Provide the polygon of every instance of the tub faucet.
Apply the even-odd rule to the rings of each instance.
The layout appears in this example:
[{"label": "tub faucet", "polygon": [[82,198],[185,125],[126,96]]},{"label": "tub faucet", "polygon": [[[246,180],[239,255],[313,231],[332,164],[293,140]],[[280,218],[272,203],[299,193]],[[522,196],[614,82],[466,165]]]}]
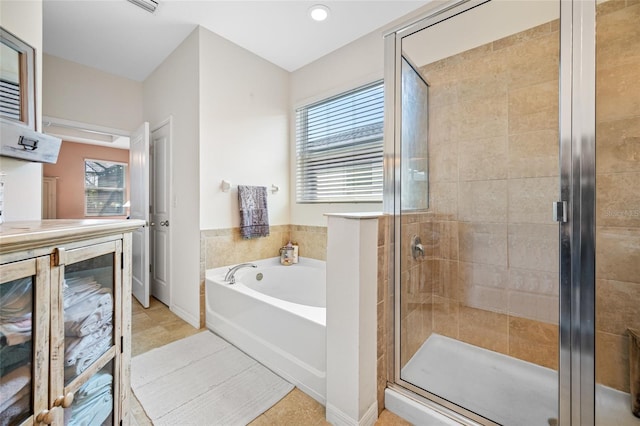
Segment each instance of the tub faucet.
[{"label": "tub faucet", "polygon": [[252,263],[242,263],[237,265],[230,268],[229,269],[225,276],[224,281],[228,282],[231,284],[235,284],[235,273],[240,269],[248,267],[255,268],[258,266]]}]

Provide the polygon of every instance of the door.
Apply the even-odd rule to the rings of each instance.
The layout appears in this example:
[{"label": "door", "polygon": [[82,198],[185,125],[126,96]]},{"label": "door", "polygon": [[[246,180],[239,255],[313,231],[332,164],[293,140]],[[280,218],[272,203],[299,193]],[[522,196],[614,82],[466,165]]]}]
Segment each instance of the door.
[{"label": "door", "polygon": [[170,306],[170,207],[171,193],[170,170],[170,134],[171,126],[169,119],[151,133],[151,136],[151,218],[151,235],[152,251],[151,274],[151,291],[152,295],[166,305]]},{"label": "door", "polygon": [[[135,219],[140,219],[149,224],[150,187],[149,174],[149,124],[145,122],[131,137],[130,146],[130,180],[131,184],[130,195],[130,218]],[[132,292],[134,296],[145,308],[149,307],[150,282],[149,277],[150,269],[149,265],[150,259],[150,238],[149,225],[133,230],[132,237]]]},{"label": "door", "polygon": [[559,295],[559,226],[552,217],[551,204],[560,199],[559,136],[559,2],[468,1],[399,31],[394,42],[394,106],[398,107],[394,149],[399,169],[395,180],[396,334],[396,383],[482,424],[525,425],[550,425],[558,421]]}]

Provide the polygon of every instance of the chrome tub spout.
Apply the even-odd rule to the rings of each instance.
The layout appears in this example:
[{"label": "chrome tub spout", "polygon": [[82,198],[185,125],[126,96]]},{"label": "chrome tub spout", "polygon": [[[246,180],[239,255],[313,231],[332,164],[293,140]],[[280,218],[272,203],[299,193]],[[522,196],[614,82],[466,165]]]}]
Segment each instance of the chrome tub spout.
[{"label": "chrome tub spout", "polygon": [[235,274],[239,269],[251,267],[252,268],[257,268],[257,265],[256,265],[252,263],[242,263],[235,266],[231,267],[228,271],[225,276],[224,281],[228,282],[231,284],[235,284]]}]

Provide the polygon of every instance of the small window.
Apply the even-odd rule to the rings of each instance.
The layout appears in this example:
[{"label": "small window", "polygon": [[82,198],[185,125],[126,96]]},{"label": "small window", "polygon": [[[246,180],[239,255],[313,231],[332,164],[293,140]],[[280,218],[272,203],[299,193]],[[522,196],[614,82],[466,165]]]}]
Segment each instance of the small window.
[{"label": "small window", "polygon": [[85,216],[120,216],[124,215],[126,170],[127,164],[100,160],[91,160],[87,159],[85,162]]},{"label": "small window", "polygon": [[296,187],[297,203],[334,202],[381,202],[383,183],[383,134],[384,100],[383,83],[380,81],[295,110],[296,112],[296,150],[297,154]]}]

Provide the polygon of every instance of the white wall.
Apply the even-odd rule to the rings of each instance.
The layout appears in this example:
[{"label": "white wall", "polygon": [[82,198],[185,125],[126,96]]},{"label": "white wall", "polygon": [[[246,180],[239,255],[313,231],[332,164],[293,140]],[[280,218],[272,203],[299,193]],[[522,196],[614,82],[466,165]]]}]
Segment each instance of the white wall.
[{"label": "white wall", "polygon": [[[428,10],[439,7],[446,2],[434,0],[421,8],[376,30],[333,52],[291,73],[290,101],[292,106],[291,113],[298,107],[302,106],[383,78],[384,64],[384,44],[383,35],[387,31],[425,14]],[[291,224],[326,226],[326,219],[322,213],[361,212],[372,212],[383,211],[382,203],[296,204],[294,189],[290,195],[291,205]],[[295,189],[295,123],[290,124],[290,153],[291,157],[290,172],[291,185]]]},{"label": "white wall", "polygon": [[[5,157],[0,157],[0,171],[6,175],[2,179],[5,184],[4,189],[4,203],[3,214],[4,220],[10,221],[19,220],[37,220],[41,219],[42,197],[42,164],[23,161]],[[36,124],[37,130],[41,130],[42,102],[42,0],[18,1],[1,0],[0,5],[0,26],[35,48],[36,90]]]},{"label": "white wall", "polygon": [[171,116],[173,120],[170,152],[172,164],[172,191],[170,239],[171,255],[171,309],[194,326],[199,327],[199,265],[200,259],[199,192],[199,142],[200,138],[199,103],[199,30],[195,29],[183,42],[143,83],[143,91],[144,119],[150,122],[152,130],[161,122]]},{"label": "white wall", "polygon": [[[204,28],[200,29],[200,229],[213,229],[239,227],[239,219],[236,184],[267,186],[270,225],[289,224],[289,190],[288,89],[289,73],[282,69]],[[219,187],[223,179],[232,182],[232,189],[228,192],[222,192]],[[273,195],[270,190],[272,184],[279,186],[280,191]]]},{"label": "white wall", "polygon": [[143,86],[140,82],[121,77],[57,57],[44,54],[43,59],[43,114],[47,116],[128,131],[135,131],[143,121]]},{"label": "white wall", "polygon": [[[292,107],[291,113],[294,118],[294,110],[299,107],[340,93],[383,78],[384,50],[382,35],[378,32],[373,32],[329,54],[306,66],[291,73],[291,95],[290,100]],[[297,204],[295,190],[290,193],[291,207],[291,223],[301,225],[326,226],[326,218],[323,213],[382,211],[382,203],[333,203],[311,204]],[[291,157],[290,174],[292,189],[296,178],[295,122],[290,125],[290,153]]]}]

